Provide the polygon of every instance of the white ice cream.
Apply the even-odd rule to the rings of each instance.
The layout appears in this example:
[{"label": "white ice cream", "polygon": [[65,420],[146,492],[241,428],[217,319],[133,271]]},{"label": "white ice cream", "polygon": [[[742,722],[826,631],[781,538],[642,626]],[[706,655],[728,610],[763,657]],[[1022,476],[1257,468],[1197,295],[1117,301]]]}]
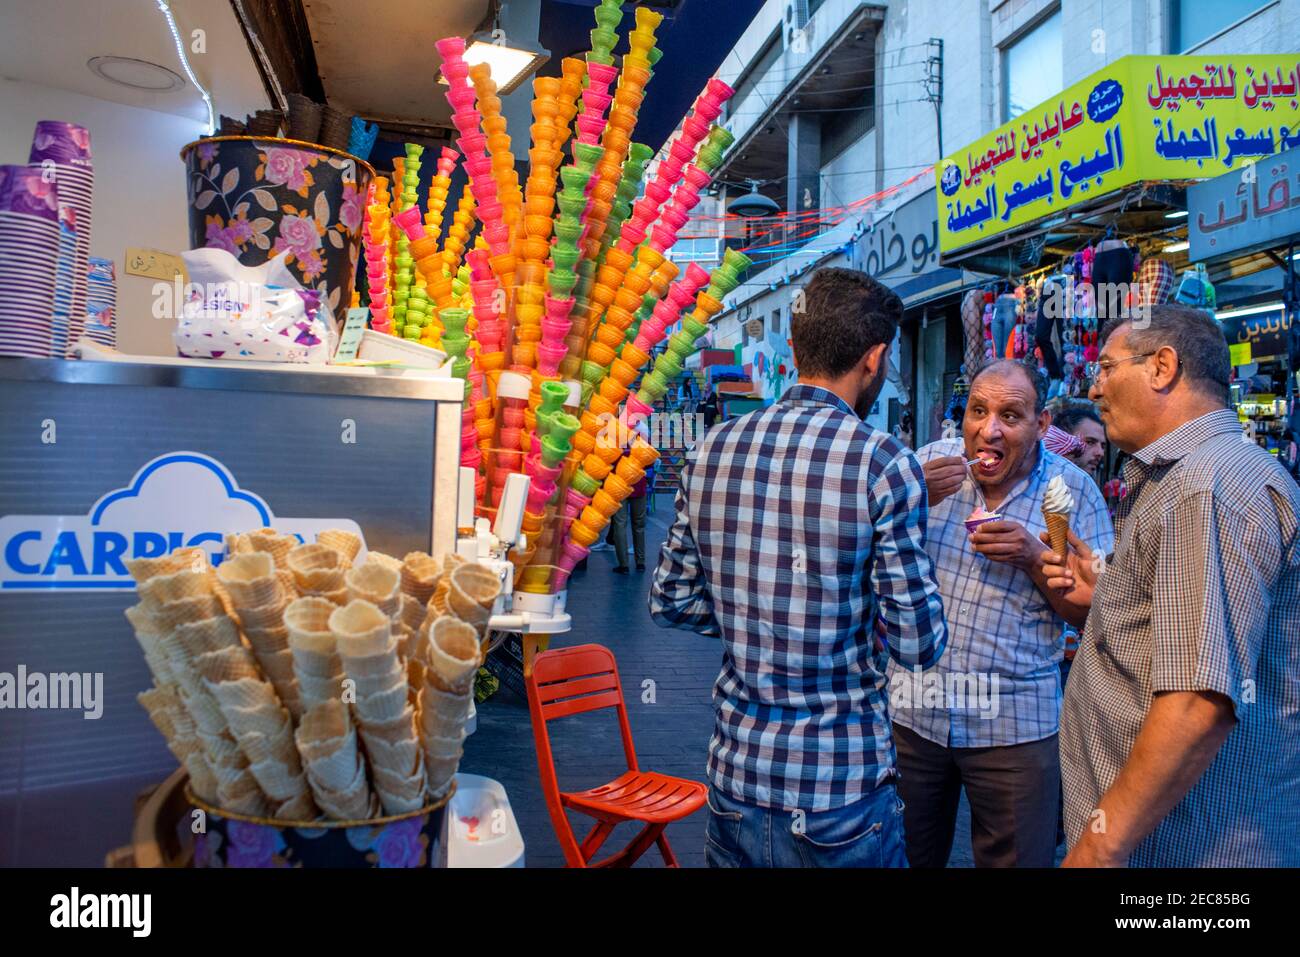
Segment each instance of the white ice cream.
[{"label": "white ice cream", "polygon": [[1063,476],[1058,474],[1050,480],[1045,494],[1042,509],[1047,512],[1060,513],[1072,513],[1075,506],[1075,501],[1064,480]]}]

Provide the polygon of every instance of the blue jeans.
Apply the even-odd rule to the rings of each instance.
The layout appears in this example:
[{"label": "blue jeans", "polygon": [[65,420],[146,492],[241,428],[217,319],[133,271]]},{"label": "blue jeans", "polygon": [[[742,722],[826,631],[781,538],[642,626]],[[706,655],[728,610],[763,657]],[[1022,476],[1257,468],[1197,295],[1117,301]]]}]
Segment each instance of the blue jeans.
[{"label": "blue jeans", "polygon": [[708,819],[706,829],[706,861],[712,867],[907,867],[903,823],[903,806],[892,779],[854,803],[838,809],[818,812],[792,811],[763,807],[738,801],[711,785],[708,794]]},{"label": "blue jeans", "polygon": [[1017,317],[1016,313],[1018,301],[1014,295],[1003,294],[998,297],[994,304],[994,314],[991,326],[992,331],[993,355],[995,359],[1010,355],[1007,348],[1009,339],[1017,323]]}]

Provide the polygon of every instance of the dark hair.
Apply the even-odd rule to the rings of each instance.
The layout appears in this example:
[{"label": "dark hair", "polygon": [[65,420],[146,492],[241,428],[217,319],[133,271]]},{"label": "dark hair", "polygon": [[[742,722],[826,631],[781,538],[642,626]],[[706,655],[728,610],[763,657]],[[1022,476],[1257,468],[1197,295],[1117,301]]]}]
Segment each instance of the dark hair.
[{"label": "dark hair", "polygon": [[1094,405],[1090,402],[1073,401],[1062,403],[1058,410],[1053,412],[1053,425],[1060,429],[1073,434],[1074,430],[1083,420],[1089,420],[1104,428],[1104,426]]},{"label": "dark hair", "polygon": [[1046,406],[1049,381],[1035,366],[1021,360],[1001,358],[989,360],[979,367],[970,380],[970,386],[973,388],[978,379],[987,373],[1004,374],[1015,369],[1029,381],[1035,394],[1034,410],[1035,414],[1041,414]]},{"label": "dark hair", "polygon": [[1176,304],[1150,305],[1148,318],[1140,327],[1133,317],[1112,319],[1102,330],[1101,339],[1102,346],[1121,327],[1128,326],[1128,341],[1135,354],[1154,352],[1165,346],[1173,347],[1178,357],[1182,371],[1191,387],[1227,405],[1231,370],[1230,354],[1224,333],[1216,320],[1204,310]]},{"label": "dark hair", "polygon": [[891,343],[902,319],[903,307],[901,299],[887,287],[860,271],[838,268],[823,268],[815,271],[807,285],[797,293],[791,316],[791,338],[798,370],[801,375],[835,378],[849,372],[873,346]]}]

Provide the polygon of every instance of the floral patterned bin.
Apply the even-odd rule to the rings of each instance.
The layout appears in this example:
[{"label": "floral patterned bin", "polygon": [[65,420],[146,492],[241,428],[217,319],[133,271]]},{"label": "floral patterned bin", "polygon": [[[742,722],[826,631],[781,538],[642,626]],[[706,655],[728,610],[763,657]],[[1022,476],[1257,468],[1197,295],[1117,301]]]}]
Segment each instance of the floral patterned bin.
[{"label": "floral patterned bin", "polygon": [[288,822],[254,817],[220,810],[195,797],[187,785],[185,793],[190,805],[204,812],[206,832],[194,835],[194,863],[195,867],[262,868],[424,868],[444,865],[445,859],[441,846],[443,823],[454,788],[439,801],[408,814],[363,821]]},{"label": "floral patterned bin", "polygon": [[288,139],[236,136],[206,138],[186,145],[180,153],[186,164],[191,248],[214,247],[227,250],[246,265],[257,266],[286,250],[291,271],[305,287],[317,289],[337,320],[342,323],[349,307],[362,236],[362,215],[368,188],[377,173],[369,164],[349,154],[318,145]]}]

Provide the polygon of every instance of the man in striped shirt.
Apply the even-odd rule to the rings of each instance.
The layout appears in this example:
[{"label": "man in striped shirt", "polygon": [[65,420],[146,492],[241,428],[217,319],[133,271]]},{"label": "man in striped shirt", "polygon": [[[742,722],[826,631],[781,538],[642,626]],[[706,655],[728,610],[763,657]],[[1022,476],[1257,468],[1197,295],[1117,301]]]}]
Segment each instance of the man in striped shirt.
[{"label": "man in striped shirt", "polygon": [[1123,472],[1129,492],[1116,511],[1117,547],[1109,561],[1071,537],[1067,566],[1051,554],[1043,565],[1050,584],[1091,607],[1066,694],[1060,731],[1069,866],[1300,866],[1300,489],[1274,458],[1244,437],[1235,413],[1226,407],[1231,366],[1223,333],[1206,312],[1179,306],[1153,306],[1149,322],[1112,321],[1093,372],[1091,396],[1099,405],[1109,441],[1132,455]]},{"label": "man in striped shirt", "polygon": [[796,297],[791,334],[800,380],[775,405],[712,428],[689,456],[671,527],[650,592],[650,612],[657,623],[722,638],[723,664],[713,692],[718,715],[709,748],[710,793],[705,855],[712,866],[905,866],[902,809],[896,790],[896,759],[887,701],[886,661],[929,667],[942,653],[946,638],[942,607],[925,546],[926,494],[920,464],[904,445],[863,423],[885,379],[887,354],[903,312],[898,297],[862,272],[822,268]]}]

